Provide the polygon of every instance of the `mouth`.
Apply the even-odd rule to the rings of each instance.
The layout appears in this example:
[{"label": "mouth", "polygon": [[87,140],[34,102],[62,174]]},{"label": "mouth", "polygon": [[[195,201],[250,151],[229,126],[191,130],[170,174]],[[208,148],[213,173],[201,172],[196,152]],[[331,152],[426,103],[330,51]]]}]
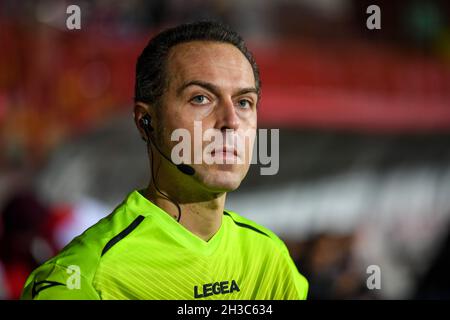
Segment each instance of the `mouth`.
[{"label": "mouth", "polygon": [[238,155],[238,153],[236,149],[232,147],[228,147],[224,146],[223,148],[219,148],[212,151],[211,154],[213,156],[217,155],[221,155],[224,157],[237,157]]}]

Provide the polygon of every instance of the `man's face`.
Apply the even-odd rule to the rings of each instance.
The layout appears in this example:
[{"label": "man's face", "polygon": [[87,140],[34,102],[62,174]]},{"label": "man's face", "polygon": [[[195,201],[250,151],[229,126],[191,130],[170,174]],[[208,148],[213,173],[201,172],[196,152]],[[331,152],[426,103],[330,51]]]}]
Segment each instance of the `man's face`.
[{"label": "man's face", "polygon": [[[237,188],[247,173],[251,159],[257,124],[257,96],[253,71],[251,65],[243,54],[233,45],[217,42],[194,41],[173,46],[169,53],[166,69],[168,85],[162,99],[162,103],[158,111],[159,140],[166,153],[170,156],[173,147],[180,142],[171,140],[171,134],[176,129],[183,128],[190,132],[191,160],[191,165],[196,171],[194,178],[206,189],[217,192],[227,192]],[[194,159],[200,155],[203,159],[202,163],[194,163]],[[205,156],[209,156],[215,163],[205,163]],[[194,139],[199,137],[198,133],[201,129],[200,141],[194,143]],[[224,137],[217,141],[213,136]],[[211,139],[205,141],[205,136]],[[222,152],[225,145],[226,152]]]}]

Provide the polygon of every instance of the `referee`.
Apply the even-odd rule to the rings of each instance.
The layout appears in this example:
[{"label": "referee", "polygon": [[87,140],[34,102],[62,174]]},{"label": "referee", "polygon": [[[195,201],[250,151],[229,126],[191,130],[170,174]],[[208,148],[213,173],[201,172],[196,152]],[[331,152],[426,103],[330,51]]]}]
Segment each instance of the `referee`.
[{"label": "referee", "polygon": [[[27,280],[22,295],[24,299],[306,299],[309,284],[298,271],[284,243],[271,231],[229,210],[224,209],[227,192],[237,189],[248,171],[251,157],[244,157],[244,153],[250,154],[251,145],[242,150],[227,146],[212,150],[211,154],[224,160],[245,158],[244,164],[228,163],[175,163],[170,155],[175,145],[170,134],[181,127],[194,136],[194,122],[201,123],[201,129],[225,135],[225,132],[250,132],[256,134],[260,84],[258,68],[251,54],[238,34],[222,24],[211,22],[195,22],[163,31],[151,40],[137,59],[136,75],[134,120],[142,138],[146,141],[152,178],[147,189],[134,191],[110,214],[70,242],[59,254],[34,270]],[[193,153],[198,152],[198,144],[191,141]]]}]

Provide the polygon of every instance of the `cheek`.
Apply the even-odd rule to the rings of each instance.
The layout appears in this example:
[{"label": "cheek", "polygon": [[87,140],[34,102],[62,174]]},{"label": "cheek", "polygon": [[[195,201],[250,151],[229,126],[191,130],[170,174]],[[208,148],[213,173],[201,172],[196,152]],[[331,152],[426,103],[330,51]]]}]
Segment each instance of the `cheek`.
[{"label": "cheek", "polygon": [[242,137],[243,149],[242,151],[245,152],[245,162],[247,169],[249,165],[252,158],[254,147],[254,146],[256,139],[256,130],[253,128],[245,131],[241,136]]},{"label": "cheek", "polygon": [[193,138],[193,133],[194,121],[191,120],[188,115],[181,114],[175,111],[171,111],[173,112],[168,112],[163,116],[162,120],[162,136],[167,143],[171,144],[171,138],[176,129],[178,132],[179,130],[184,131],[182,135],[190,134]]},{"label": "cheek", "polygon": [[189,112],[195,121],[203,121],[207,120],[209,116],[213,113],[214,109],[214,104],[210,103],[212,104],[210,104],[206,106],[201,106],[193,108],[190,108],[190,112]]}]

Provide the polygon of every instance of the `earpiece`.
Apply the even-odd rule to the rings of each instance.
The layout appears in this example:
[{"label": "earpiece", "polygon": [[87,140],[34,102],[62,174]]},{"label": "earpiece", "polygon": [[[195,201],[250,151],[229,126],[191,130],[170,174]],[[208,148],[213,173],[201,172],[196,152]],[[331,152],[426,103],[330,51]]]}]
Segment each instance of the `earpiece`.
[{"label": "earpiece", "polygon": [[140,123],[144,130],[149,132],[153,132],[154,130],[151,124],[151,117],[147,114],[141,118]]}]

